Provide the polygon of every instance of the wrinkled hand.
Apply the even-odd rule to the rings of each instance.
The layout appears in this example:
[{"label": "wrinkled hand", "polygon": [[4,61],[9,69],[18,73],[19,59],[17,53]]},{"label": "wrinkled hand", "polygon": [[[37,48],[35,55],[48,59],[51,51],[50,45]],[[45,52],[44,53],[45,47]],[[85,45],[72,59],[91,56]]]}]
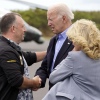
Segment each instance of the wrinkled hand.
[{"label": "wrinkled hand", "polygon": [[35,91],[36,91],[40,88],[41,84],[41,80],[39,76],[35,76],[33,79],[34,82],[32,90]]}]

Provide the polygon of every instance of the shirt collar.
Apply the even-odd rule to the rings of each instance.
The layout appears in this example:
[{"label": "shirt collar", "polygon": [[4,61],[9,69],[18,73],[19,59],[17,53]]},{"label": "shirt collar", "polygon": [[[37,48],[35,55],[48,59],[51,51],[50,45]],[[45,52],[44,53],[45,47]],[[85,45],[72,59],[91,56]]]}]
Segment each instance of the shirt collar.
[{"label": "shirt collar", "polygon": [[66,39],[67,37],[66,33],[68,29],[65,30],[57,36],[60,38],[58,39],[62,38]]},{"label": "shirt collar", "polygon": [[11,45],[19,51],[21,51],[21,47],[15,42],[9,39],[10,38],[5,38],[9,41],[10,41]]},{"label": "shirt collar", "polygon": [[13,43],[17,46],[19,46],[17,43],[12,40],[8,39],[10,38],[5,38],[7,39],[12,43]]}]

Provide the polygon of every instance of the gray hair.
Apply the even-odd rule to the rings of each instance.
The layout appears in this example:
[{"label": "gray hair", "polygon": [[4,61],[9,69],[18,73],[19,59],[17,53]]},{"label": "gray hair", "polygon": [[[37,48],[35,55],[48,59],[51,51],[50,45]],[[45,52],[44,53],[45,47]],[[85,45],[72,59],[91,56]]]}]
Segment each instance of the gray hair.
[{"label": "gray hair", "polygon": [[54,10],[57,11],[58,15],[64,15],[68,17],[70,21],[71,20],[74,19],[74,15],[72,11],[71,12],[71,8],[70,10],[67,5],[62,3],[57,3],[59,4],[56,4],[48,8],[48,10],[56,9]]}]

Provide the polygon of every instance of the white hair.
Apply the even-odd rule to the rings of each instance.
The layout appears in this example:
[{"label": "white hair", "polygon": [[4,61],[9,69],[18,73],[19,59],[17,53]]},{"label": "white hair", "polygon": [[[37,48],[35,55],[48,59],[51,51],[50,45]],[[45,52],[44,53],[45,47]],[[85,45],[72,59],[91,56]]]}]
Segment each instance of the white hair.
[{"label": "white hair", "polygon": [[70,10],[69,8],[66,4],[62,3],[58,3],[58,4],[53,5],[47,9],[50,10],[55,9],[55,12],[56,10],[58,14],[61,15],[66,15],[70,20],[74,19],[74,15],[72,11],[71,12],[71,8]]}]

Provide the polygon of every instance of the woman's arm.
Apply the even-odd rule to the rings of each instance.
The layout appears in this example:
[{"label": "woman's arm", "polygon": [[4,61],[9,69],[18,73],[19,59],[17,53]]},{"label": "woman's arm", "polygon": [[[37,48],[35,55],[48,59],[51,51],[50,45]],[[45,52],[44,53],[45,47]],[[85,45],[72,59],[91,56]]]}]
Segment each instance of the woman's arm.
[{"label": "woman's arm", "polygon": [[56,66],[53,72],[51,73],[49,78],[50,82],[54,84],[65,79],[66,79],[66,78],[71,76],[73,71],[73,61],[71,56],[70,55],[69,53],[68,55],[60,64]]}]

